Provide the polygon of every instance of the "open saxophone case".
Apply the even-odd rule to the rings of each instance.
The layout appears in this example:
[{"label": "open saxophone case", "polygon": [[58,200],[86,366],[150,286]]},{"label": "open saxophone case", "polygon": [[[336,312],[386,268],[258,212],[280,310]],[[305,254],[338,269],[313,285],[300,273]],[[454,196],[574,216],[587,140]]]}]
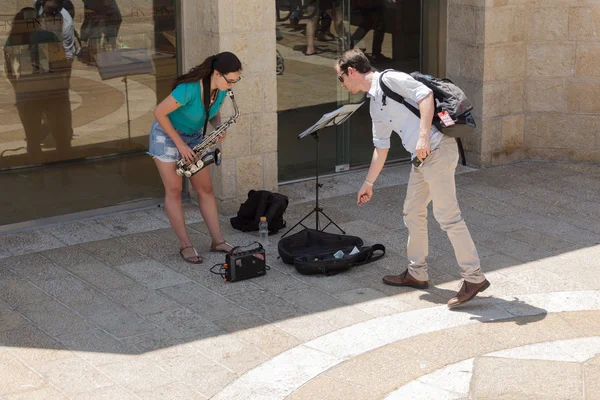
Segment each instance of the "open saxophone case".
[{"label": "open saxophone case", "polygon": [[361,238],[354,236],[339,234],[334,234],[307,228],[297,233],[281,239],[278,243],[278,252],[283,262],[294,266],[299,273],[307,275],[323,274],[327,276],[334,275],[354,267],[377,261],[385,255],[385,248],[381,243],[370,246],[364,246]]}]

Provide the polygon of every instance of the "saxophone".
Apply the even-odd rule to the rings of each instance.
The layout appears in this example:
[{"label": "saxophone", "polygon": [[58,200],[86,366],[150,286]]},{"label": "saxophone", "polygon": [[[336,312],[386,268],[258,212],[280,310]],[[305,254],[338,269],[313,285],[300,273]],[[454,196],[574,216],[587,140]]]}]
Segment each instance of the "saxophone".
[{"label": "saxophone", "polygon": [[210,164],[220,165],[221,161],[221,151],[217,147],[214,151],[210,151],[210,147],[216,144],[225,131],[234,123],[235,123],[240,114],[232,91],[230,88],[227,93],[231,100],[234,108],[234,115],[205,137],[201,143],[193,147],[193,150],[195,154],[195,161],[191,163],[186,162],[184,159],[179,159],[176,163],[176,172],[178,176],[184,176],[189,178]]}]

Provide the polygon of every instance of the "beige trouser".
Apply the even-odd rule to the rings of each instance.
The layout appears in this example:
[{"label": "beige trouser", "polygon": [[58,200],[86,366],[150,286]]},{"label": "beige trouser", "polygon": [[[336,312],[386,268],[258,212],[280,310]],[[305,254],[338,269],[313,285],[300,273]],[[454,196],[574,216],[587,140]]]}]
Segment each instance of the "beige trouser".
[{"label": "beige trouser", "polygon": [[461,215],[457,200],[454,174],[459,157],[456,140],[450,137],[444,137],[438,148],[431,152],[423,164],[418,168],[413,166],[410,175],[404,207],[404,222],[409,232],[407,254],[409,261],[409,272],[416,279],[423,281],[428,281],[428,267],[427,263],[428,249],[427,218],[427,205],[433,200],[433,211],[435,219],[439,222],[442,230],[446,231],[454,249],[457,262],[462,270],[461,275],[467,282],[478,283],[482,282],[485,278],[480,268],[480,262],[478,254],[468,229]]}]

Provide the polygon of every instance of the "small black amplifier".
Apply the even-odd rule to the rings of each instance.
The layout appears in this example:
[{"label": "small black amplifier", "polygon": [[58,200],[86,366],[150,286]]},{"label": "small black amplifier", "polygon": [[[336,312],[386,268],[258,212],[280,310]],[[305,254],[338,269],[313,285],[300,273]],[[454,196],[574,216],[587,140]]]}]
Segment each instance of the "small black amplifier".
[{"label": "small black amplifier", "polygon": [[227,254],[225,263],[222,267],[225,269],[224,280],[228,282],[234,282],[266,275],[267,265],[266,267],[265,252],[263,247],[260,243],[256,242],[251,245],[244,247],[237,247]]}]

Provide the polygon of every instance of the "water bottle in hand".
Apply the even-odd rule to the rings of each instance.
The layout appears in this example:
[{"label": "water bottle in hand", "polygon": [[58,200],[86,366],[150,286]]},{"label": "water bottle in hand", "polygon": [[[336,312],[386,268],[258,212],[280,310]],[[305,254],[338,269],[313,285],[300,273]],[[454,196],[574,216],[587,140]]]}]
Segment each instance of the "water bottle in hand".
[{"label": "water bottle in hand", "polygon": [[265,216],[261,216],[263,217],[260,217],[259,228],[259,240],[261,244],[265,247],[269,244],[269,239],[268,234],[269,236],[268,225],[267,220]]}]

